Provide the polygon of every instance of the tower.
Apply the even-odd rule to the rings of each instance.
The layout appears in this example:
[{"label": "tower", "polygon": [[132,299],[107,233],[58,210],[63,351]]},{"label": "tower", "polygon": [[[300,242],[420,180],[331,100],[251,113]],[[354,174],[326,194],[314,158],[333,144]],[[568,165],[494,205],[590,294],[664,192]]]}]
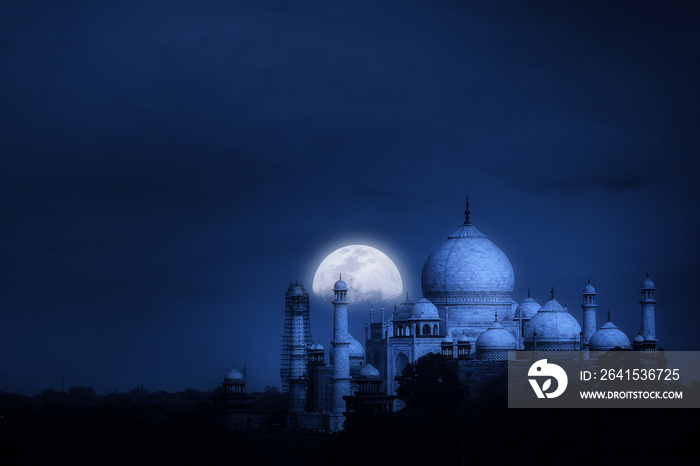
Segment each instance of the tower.
[{"label": "tower", "polygon": [[596,318],[596,313],[597,309],[596,298],[597,293],[594,288],[590,283],[590,279],[588,279],[588,283],[584,288],[582,294],[583,300],[581,306],[583,313],[583,348],[587,348],[593,334],[597,331]]},{"label": "tower", "polygon": [[246,381],[244,376],[233,367],[226,375],[222,384],[223,390],[223,394],[213,397],[214,403],[218,410],[223,416],[223,420],[227,428],[232,429],[243,429],[253,427],[254,416],[251,412],[256,396],[246,394]]},{"label": "tower", "polygon": [[290,355],[290,371],[288,380],[289,390],[289,402],[290,412],[295,413],[303,411],[306,404],[306,385],[307,343],[305,339],[305,323],[308,323],[308,305],[305,306],[304,300],[304,296],[299,287],[295,287],[290,299],[291,331],[291,340],[289,345]]},{"label": "tower", "polygon": [[[282,349],[280,375],[282,379],[283,391],[288,391],[290,387],[290,378],[292,374],[292,365],[296,367],[298,377],[298,367],[301,365],[303,371],[307,361],[305,350],[306,346],[312,343],[310,332],[309,313],[309,297],[302,284],[294,283],[289,286],[285,296],[285,311],[284,332],[282,336]],[[299,345],[303,345],[303,349],[300,361],[298,349]]]},{"label": "tower", "polygon": [[331,343],[333,352],[332,389],[332,411],[337,414],[343,414],[345,407],[345,402],[343,397],[350,395],[350,376],[349,349],[350,343],[348,330],[347,301],[347,294],[348,288],[341,276],[334,286],[334,299],[333,303],[334,309],[333,339]]},{"label": "tower", "polygon": [[656,340],[655,327],[655,287],[653,281],[649,279],[648,272],[646,279],[642,282],[641,289],[641,297],[640,301],[641,307],[641,334],[646,344],[643,346],[650,347],[649,343],[653,342],[655,347]]}]

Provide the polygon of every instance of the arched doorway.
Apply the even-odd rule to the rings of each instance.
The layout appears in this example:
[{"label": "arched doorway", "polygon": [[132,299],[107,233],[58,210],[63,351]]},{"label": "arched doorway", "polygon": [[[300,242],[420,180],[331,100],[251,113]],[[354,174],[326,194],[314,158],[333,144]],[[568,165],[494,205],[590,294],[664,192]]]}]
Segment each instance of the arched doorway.
[{"label": "arched doorway", "polygon": [[395,375],[400,376],[403,370],[409,362],[408,358],[403,352],[399,353],[395,356]]}]

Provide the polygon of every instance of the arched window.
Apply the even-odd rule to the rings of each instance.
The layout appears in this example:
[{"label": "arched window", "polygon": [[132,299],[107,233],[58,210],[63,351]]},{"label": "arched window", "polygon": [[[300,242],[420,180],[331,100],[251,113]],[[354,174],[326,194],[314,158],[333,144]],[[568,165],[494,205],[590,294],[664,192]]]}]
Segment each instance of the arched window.
[{"label": "arched window", "polygon": [[425,324],[422,331],[423,335],[430,335],[430,326],[427,324]]},{"label": "arched window", "polygon": [[411,330],[410,325],[407,325],[406,328],[406,336],[410,336],[411,334]]},{"label": "arched window", "polygon": [[438,325],[436,324],[434,324],[433,329],[433,335],[438,335]]}]

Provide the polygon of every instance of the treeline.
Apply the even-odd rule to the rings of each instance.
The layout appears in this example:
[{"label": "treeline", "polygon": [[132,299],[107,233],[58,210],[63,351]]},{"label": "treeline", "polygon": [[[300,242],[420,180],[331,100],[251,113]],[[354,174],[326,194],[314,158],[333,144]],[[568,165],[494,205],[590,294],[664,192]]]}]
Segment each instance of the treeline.
[{"label": "treeline", "polygon": [[[75,386],[64,392],[48,389],[34,396],[29,396],[0,392],[0,465],[52,464],[157,464],[230,464],[236,455],[254,455],[267,448],[252,446],[242,433],[226,431],[212,400],[219,390],[203,391],[192,389],[174,392],[150,391],[141,386],[128,391],[98,395],[92,387]],[[284,395],[273,387],[267,387],[265,391],[257,394],[255,408],[263,410],[278,410],[284,403]],[[265,464],[253,461],[248,464]]]},{"label": "treeline", "polygon": [[[208,410],[211,406],[213,397],[222,394],[222,389],[218,387],[211,391],[202,391],[194,389],[188,389],[176,392],[158,391],[149,391],[143,385],[124,392],[114,391],[104,395],[98,395],[93,387],[73,386],[64,392],[51,389],[46,389],[33,396],[28,396],[0,391],[0,417],[14,411],[65,410],[95,408],[128,408],[136,406],[147,407],[166,407],[171,410],[183,412],[190,412],[199,409]],[[256,396],[255,409],[263,411],[284,410],[285,406],[284,396],[277,387],[266,386],[263,392],[252,393]]]},{"label": "treeline", "polygon": [[459,381],[454,372],[439,355],[429,354],[408,365],[397,379],[399,383],[398,396],[407,405],[403,410],[381,418],[360,418],[353,426],[330,439],[329,451],[345,451],[349,453],[333,458],[335,466],[366,464],[474,465],[493,464],[515,464],[534,461],[539,465],[588,464],[698,464],[696,445],[700,432],[700,409],[508,409],[507,404],[507,379],[495,379],[482,385],[478,392],[471,391]]},{"label": "treeline", "polygon": [[[326,437],[288,433],[227,431],[217,419],[218,414],[212,401],[217,391],[205,392],[191,389],[172,393],[161,391],[150,392],[141,386],[126,392],[98,395],[89,387],[71,387],[66,393],[46,389],[33,397],[0,392],[0,464],[143,464],[207,464],[364,465],[395,464],[454,465],[507,464],[537,459],[538,464],[586,463],[645,464],[697,464],[695,445],[700,434],[700,410],[662,409],[507,409],[505,380],[494,380],[474,393],[462,384],[439,356],[429,355],[406,367],[399,379],[398,395],[406,405],[405,409],[391,414],[362,418],[343,432]],[[284,410],[284,395],[273,387],[266,387],[265,391],[257,394],[255,409],[273,411]]]},{"label": "treeline", "polygon": [[33,396],[8,393],[0,391],[0,414],[15,410],[72,409],[97,407],[102,406],[125,407],[137,405],[155,406],[160,405],[166,405],[179,410],[190,411],[196,409],[200,403],[209,401],[212,393],[191,389],[175,392],[158,391],[150,392],[141,386],[125,392],[114,392],[99,396],[92,387],[74,386],[63,392],[51,389],[46,389]]}]

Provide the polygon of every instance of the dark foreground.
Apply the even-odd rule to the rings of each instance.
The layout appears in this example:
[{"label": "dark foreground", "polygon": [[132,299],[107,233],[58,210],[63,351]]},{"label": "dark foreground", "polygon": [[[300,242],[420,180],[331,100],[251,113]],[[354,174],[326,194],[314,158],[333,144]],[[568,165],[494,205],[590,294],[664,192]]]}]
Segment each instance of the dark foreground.
[{"label": "dark foreground", "polygon": [[166,406],[101,406],[79,407],[46,406],[41,409],[8,409],[0,420],[0,464],[63,464],[274,465],[362,465],[420,464],[424,465],[509,464],[515,461],[535,461],[537,465],[558,464],[697,464],[697,439],[700,434],[700,414],[694,410],[508,410],[500,400],[485,400],[452,413],[418,412],[399,412],[389,417],[358,422],[353,429],[335,435],[274,432],[231,432],[221,428],[210,405],[202,403],[192,410],[173,409]]}]

